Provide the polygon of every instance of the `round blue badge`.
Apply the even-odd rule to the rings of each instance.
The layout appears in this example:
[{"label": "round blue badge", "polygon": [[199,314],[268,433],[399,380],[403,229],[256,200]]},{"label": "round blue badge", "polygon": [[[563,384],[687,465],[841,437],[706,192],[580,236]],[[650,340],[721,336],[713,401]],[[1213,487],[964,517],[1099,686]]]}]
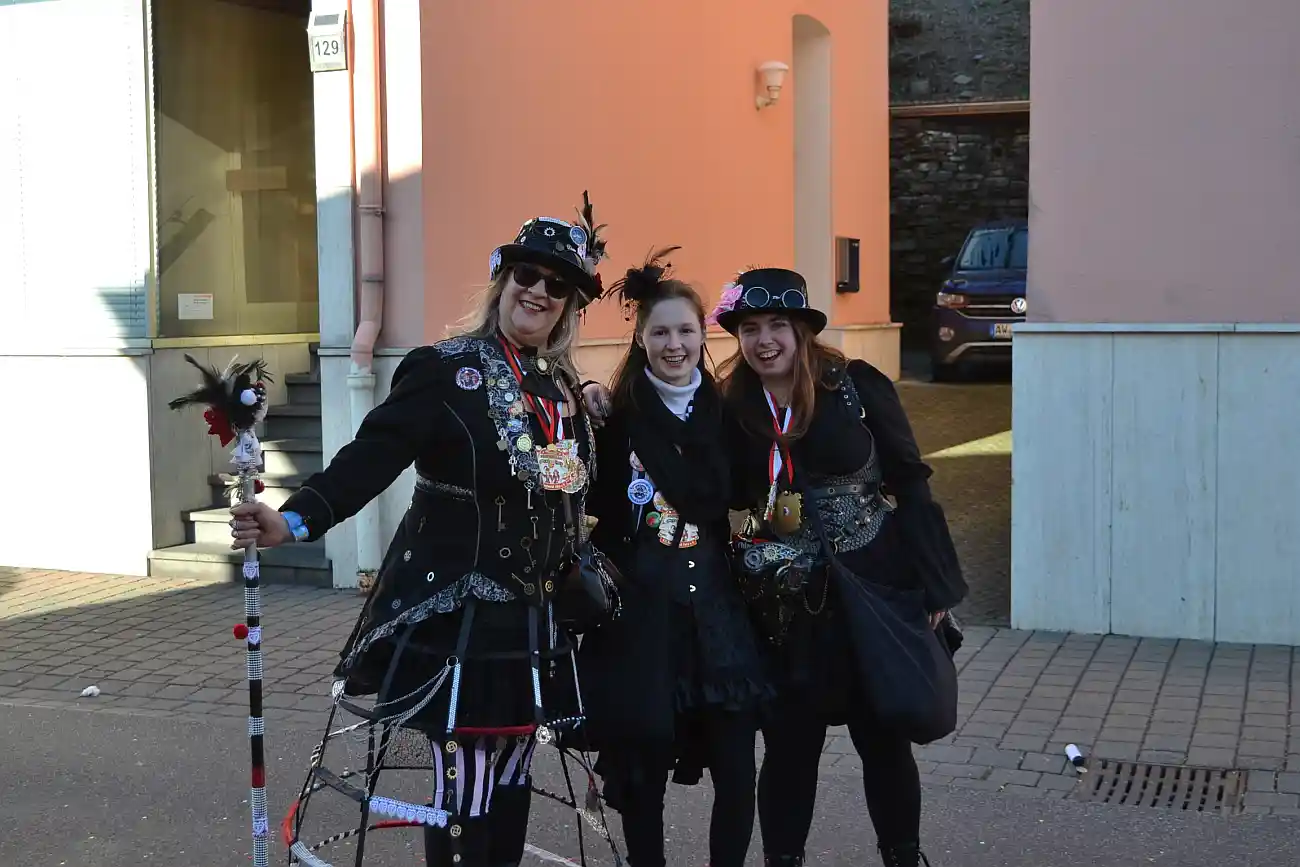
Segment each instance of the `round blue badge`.
[{"label": "round blue badge", "polygon": [[584,229],[578,226],[574,226],[570,228],[569,234],[571,242],[577,246],[583,246],[587,241],[587,235]]},{"label": "round blue badge", "polygon": [[641,506],[648,504],[654,498],[654,487],[649,480],[642,478],[638,478],[630,483],[627,490],[629,500],[634,504]]}]

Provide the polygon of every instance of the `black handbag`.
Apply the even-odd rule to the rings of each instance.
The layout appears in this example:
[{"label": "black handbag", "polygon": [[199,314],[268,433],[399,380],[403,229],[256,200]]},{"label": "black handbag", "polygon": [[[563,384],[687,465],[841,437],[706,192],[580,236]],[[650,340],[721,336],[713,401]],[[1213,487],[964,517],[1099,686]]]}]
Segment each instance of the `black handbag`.
[{"label": "black handbag", "polygon": [[576,560],[560,576],[553,602],[553,610],[557,625],[572,633],[580,634],[588,632],[619,616],[621,609],[618,586],[624,580],[618,569],[608,557],[586,538],[585,527],[578,526],[573,515],[569,495],[564,495],[566,519],[579,541]]},{"label": "black handbag", "polygon": [[879,723],[921,746],[949,735],[956,729],[958,684],[952,653],[943,638],[930,624],[922,590],[903,590],[872,583],[851,572],[840,562],[828,537],[820,511],[815,505],[808,511],[830,564],[830,580],[834,581],[846,621],[862,626],[848,630],[854,651],[865,664],[861,667],[868,701]]}]

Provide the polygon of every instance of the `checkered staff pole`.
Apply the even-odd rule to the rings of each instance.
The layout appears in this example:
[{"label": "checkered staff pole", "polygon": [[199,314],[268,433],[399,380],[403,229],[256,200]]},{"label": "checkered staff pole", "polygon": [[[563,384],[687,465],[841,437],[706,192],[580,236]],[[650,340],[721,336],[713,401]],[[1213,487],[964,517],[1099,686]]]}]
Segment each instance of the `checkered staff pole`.
[{"label": "checkered staff pole", "polygon": [[[258,476],[261,463],[261,449],[254,428],[266,415],[267,403],[266,381],[272,381],[262,360],[240,363],[236,357],[223,371],[203,365],[187,354],[185,359],[200,371],[203,384],[194,391],[168,403],[173,410],[195,405],[205,405],[204,418],[209,426],[208,433],[218,437],[223,447],[235,442],[231,460],[238,476],[232,497],[239,502],[253,502],[263,488]],[[254,867],[267,867],[269,828],[265,787],[263,696],[262,691],[263,666],[261,648],[260,568],[256,546],[245,548],[242,571],[245,589],[245,623],[234,627],[235,638],[246,640],[247,671],[249,688],[249,738],[251,754],[251,805]]]}]

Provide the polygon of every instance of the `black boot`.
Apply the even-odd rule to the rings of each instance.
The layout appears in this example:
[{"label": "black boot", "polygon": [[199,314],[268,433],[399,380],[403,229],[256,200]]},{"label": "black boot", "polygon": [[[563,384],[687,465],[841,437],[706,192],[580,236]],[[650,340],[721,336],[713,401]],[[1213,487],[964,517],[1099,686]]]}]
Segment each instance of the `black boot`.
[{"label": "black boot", "polygon": [[804,855],[777,855],[766,853],[764,855],[764,867],[803,867],[804,861]]},{"label": "black boot", "polygon": [[927,867],[931,864],[920,850],[919,842],[910,842],[888,845],[879,845],[879,850],[885,867],[919,867],[923,864]]}]

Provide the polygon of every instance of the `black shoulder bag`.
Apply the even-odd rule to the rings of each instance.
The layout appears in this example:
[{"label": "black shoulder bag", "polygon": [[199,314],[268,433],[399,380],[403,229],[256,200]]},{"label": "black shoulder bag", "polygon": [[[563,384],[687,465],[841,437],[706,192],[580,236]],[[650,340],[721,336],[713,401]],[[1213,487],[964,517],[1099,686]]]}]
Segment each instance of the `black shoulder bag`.
[{"label": "black shoulder bag", "polygon": [[828,579],[834,581],[847,624],[861,626],[849,630],[853,651],[866,664],[860,665],[866,696],[878,722],[921,746],[944,737],[956,730],[957,706],[957,674],[951,654],[929,622],[922,590],[908,591],[874,584],[849,571],[840,561],[826,531],[820,509],[811,501],[808,512],[830,565]]},{"label": "black shoulder bag", "polygon": [[570,495],[564,492],[563,500],[568,526],[575,539],[577,556],[568,570],[562,570],[553,606],[557,623],[569,632],[581,634],[591,631],[620,615],[621,607],[618,585],[623,579],[614,563],[588,539],[584,520],[577,520],[573,510]]}]

